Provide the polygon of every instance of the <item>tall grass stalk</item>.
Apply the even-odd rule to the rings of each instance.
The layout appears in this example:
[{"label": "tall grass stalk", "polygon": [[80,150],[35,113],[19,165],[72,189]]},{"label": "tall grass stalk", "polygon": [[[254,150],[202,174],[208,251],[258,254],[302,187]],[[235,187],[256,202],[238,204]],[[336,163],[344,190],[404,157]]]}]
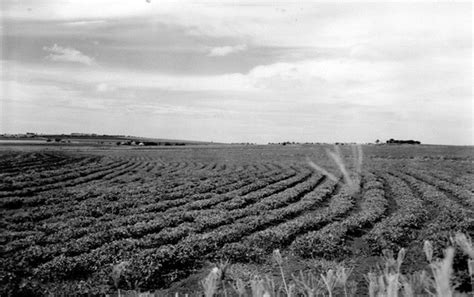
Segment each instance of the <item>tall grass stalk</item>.
[{"label": "tall grass stalk", "polygon": [[338,182],[338,178],[334,175],[318,165],[313,162],[308,158],[308,163],[310,166],[311,167],[322,174],[326,176],[331,180],[335,182]]},{"label": "tall grass stalk", "polygon": [[[453,271],[452,267],[455,250],[451,247],[447,248],[442,259],[433,259],[433,248],[432,243],[426,240],[423,247],[430,271],[423,270],[410,275],[403,275],[401,269],[406,253],[405,248],[398,251],[396,258],[392,251],[386,250],[382,253],[383,264],[378,272],[369,272],[366,276],[368,283],[368,296],[373,297],[395,297],[402,296],[406,297],[423,296],[443,297],[464,296],[454,290],[451,280]],[[272,257],[278,265],[281,275],[281,286],[276,282],[274,278],[267,275],[254,275],[250,281],[246,282],[239,278],[232,281],[232,286],[239,297],[248,296],[249,290],[252,297],[274,297],[285,296],[289,297],[304,296],[308,297],[329,296],[355,296],[356,287],[355,282],[349,281],[353,269],[348,269],[340,265],[330,269],[323,273],[319,273],[314,270],[302,271],[292,274],[292,278],[287,279],[284,272],[284,259],[279,250],[275,250]],[[201,281],[204,297],[227,296],[224,282],[225,272],[229,265],[227,262],[212,269],[205,279]],[[461,247],[463,251],[471,257],[473,248],[470,238],[464,235],[457,234],[454,240]],[[155,295],[151,293],[134,293],[126,292],[125,296],[145,296],[139,294]],[[222,290],[219,289],[222,283]]]},{"label": "tall grass stalk", "polygon": [[[336,144],[334,147],[334,151],[326,150],[326,152],[328,155],[334,162],[337,166],[343,177],[344,182],[347,186],[351,194],[357,193],[360,189],[360,181],[362,172],[363,154],[361,145],[356,145],[352,147],[352,151],[354,160],[354,167],[353,178],[346,167],[342,154],[338,146]],[[327,170],[308,159],[308,164],[314,169],[327,177],[335,182],[338,182],[338,178],[333,174],[327,171]]]},{"label": "tall grass stalk", "polygon": [[469,236],[462,233],[457,233],[455,236],[454,241],[462,250],[465,254],[469,256],[468,263],[468,269],[470,276],[471,282],[471,286],[474,290],[474,248],[472,243],[472,239]]},{"label": "tall grass stalk", "polygon": [[273,251],[273,256],[279,267],[282,278],[283,283],[285,291],[286,291],[288,297],[290,295],[288,286],[286,281],[284,272],[283,267],[283,259],[279,250],[280,249],[277,249]]},{"label": "tall grass stalk", "polygon": [[433,261],[429,264],[432,271],[435,284],[435,296],[440,297],[453,297],[453,291],[451,283],[452,269],[452,264],[454,257],[454,248],[450,247],[445,252],[444,259]]},{"label": "tall grass stalk", "polygon": [[221,271],[218,267],[214,267],[208,275],[203,281],[201,281],[204,291],[204,296],[207,297],[213,297],[216,293],[218,288],[218,284],[221,277]]}]

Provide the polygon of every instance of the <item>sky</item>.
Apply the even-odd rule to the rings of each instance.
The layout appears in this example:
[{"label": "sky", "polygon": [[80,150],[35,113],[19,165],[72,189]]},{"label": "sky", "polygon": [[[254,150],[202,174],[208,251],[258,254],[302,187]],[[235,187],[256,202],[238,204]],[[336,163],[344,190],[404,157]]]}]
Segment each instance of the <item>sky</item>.
[{"label": "sky", "polygon": [[68,133],[75,132],[130,135],[174,139],[202,140],[220,142],[373,142],[377,139],[413,139],[434,144],[473,145],[472,8],[471,2],[371,2],[247,1],[83,0],[1,0],[0,5],[0,68],[0,133]]}]

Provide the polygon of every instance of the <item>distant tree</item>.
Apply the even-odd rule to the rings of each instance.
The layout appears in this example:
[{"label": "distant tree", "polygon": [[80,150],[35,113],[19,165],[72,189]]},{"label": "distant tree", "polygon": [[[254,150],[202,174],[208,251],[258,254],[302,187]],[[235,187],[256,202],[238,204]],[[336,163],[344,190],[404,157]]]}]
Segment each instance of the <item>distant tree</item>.
[{"label": "distant tree", "polygon": [[390,144],[421,144],[421,142],[420,141],[410,140],[396,140],[392,138],[389,140],[387,140],[387,143]]},{"label": "distant tree", "polygon": [[380,142],[380,140],[378,139],[374,142],[377,144],[381,143]]}]

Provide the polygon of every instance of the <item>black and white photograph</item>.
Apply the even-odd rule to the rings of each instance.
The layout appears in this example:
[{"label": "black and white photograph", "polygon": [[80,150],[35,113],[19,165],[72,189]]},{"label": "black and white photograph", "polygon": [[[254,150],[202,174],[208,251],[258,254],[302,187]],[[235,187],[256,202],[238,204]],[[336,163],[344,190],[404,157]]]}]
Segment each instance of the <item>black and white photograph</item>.
[{"label": "black and white photograph", "polygon": [[182,0],[0,0],[0,296],[221,297],[416,297],[471,297],[474,291],[474,188],[473,5],[472,1],[439,1]]}]

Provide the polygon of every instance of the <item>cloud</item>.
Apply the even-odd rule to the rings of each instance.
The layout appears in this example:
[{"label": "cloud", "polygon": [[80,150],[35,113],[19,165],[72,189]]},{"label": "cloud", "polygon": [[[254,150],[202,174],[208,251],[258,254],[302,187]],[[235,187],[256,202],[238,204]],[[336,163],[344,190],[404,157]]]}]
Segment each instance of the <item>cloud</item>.
[{"label": "cloud", "polygon": [[106,24],[106,21],[104,20],[91,20],[89,21],[78,21],[66,22],[65,25],[70,26],[80,26],[95,25],[99,25]]},{"label": "cloud", "polygon": [[350,48],[350,57],[355,59],[368,60],[379,60],[384,58],[383,54],[381,53],[375,48],[367,44],[356,44]]},{"label": "cloud", "polygon": [[326,95],[330,93],[342,94],[349,90],[364,88],[390,80],[400,67],[397,63],[382,61],[376,63],[346,58],[342,59],[314,59],[301,61],[290,63],[277,63],[266,65],[260,65],[252,69],[247,76],[252,85],[257,88],[273,90],[279,92],[283,91],[292,93],[302,91],[311,94]]},{"label": "cloud", "polygon": [[21,72],[21,77],[25,79],[39,79],[56,84],[72,84],[76,86],[85,85],[89,88],[96,91],[118,87],[123,88],[129,88],[138,90],[152,88],[173,91],[234,91],[239,92],[250,91],[254,89],[247,79],[245,75],[237,73],[216,75],[178,75],[152,72],[134,71],[129,69],[113,68],[102,68],[86,69],[67,67],[69,68],[27,64],[29,65],[24,65],[20,63],[10,62],[4,62],[5,67],[15,67],[15,72],[6,72],[5,77],[12,79]]},{"label": "cloud", "polygon": [[67,47],[63,47],[55,44],[51,47],[43,47],[43,50],[50,53],[45,59],[56,62],[66,62],[79,63],[87,65],[91,65],[95,63],[94,59],[88,56],[73,48]]},{"label": "cloud", "polygon": [[247,47],[245,44],[241,44],[243,45],[229,46],[215,47],[210,49],[210,51],[208,55],[209,56],[213,57],[214,56],[225,56],[239,52],[244,51],[248,48]]},{"label": "cloud", "polygon": [[101,83],[97,85],[96,90],[99,92],[105,92],[114,91],[116,88],[115,87],[105,83]]},{"label": "cloud", "polygon": [[[108,117],[111,110],[119,113],[128,107],[127,125],[182,137],[196,133],[204,138],[222,137],[222,139],[251,141],[251,135],[270,141],[290,139],[306,131],[301,140],[316,138],[339,141],[345,139],[373,140],[388,135],[441,143],[472,143],[472,15],[469,3],[400,3],[338,4],[301,2],[295,3],[245,5],[246,1],[227,0],[228,4],[183,5],[167,1],[151,1],[99,0],[85,7],[81,1],[41,0],[6,0],[5,25],[9,32],[5,60],[13,65],[1,74],[12,80],[19,80],[23,85],[8,84],[12,100],[30,98],[39,111],[43,102],[50,102],[42,111],[47,112],[57,105],[85,107],[95,111],[104,106],[99,123]],[[100,67],[72,67],[80,63],[87,65],[94,64],[94,60],[83,54],[101,56]],[[38,51],[50,61],[73,62],[68,65],[60,63],[38,63]],[[67,102],[46,101],[42,98],[68,99]],[[13,124],[15,120],[11,107],[7,114]],[[24,113],[26,103],[18,109]],[[115,121],[110,127],[119,129]],[[66,48],[67,44],[81,50]],[[40,84],[52,86],[43,89]],[[153,112],[161,116],[149,116]]]}]

